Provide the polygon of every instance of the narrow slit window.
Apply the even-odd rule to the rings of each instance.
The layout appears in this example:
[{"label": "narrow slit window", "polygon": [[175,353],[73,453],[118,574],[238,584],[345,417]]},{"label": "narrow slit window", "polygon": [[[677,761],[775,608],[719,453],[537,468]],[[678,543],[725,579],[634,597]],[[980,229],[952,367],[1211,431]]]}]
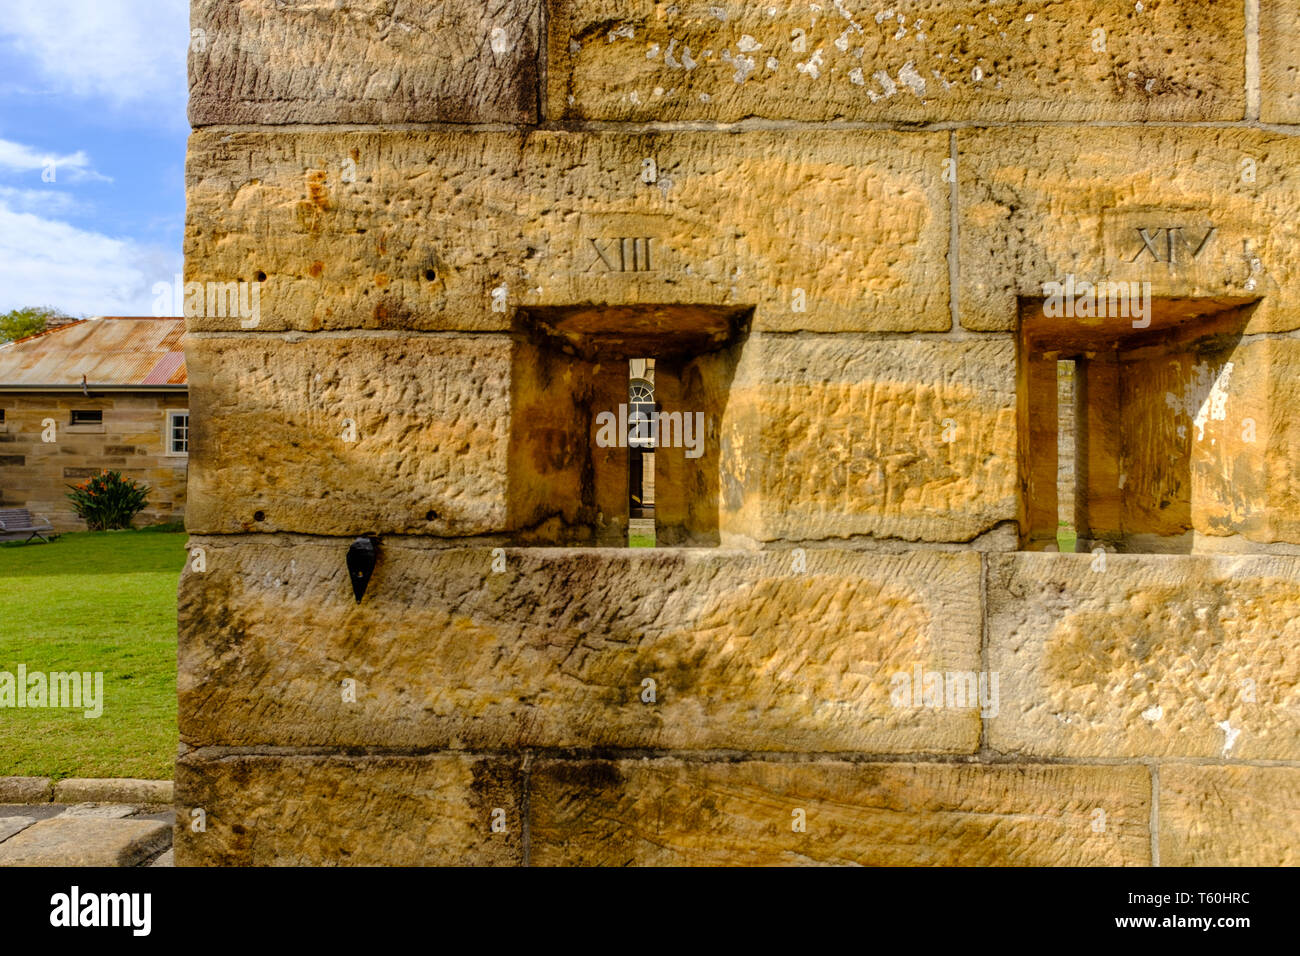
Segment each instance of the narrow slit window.
[{"label": "narrow slit window", "polygon": [[1057,387],[1057,542],[1059,552],[1075,552],[1077,543],[1078,526],[1076,505],[1078,450],[1078,410],[1076,364],[1071,358],[1056,361]]},{"label": "narrow slit window", "polygon": [[71,411],[70,425],[95,425],[103,423],[103,414],[102,410],[77,410],[75,409]]},{"label": "narrow slit window", "polygon": [[642,358],[629,360],[628,417],[628,467],[629,515],[628,542],[631,547],[653,547],[655,543],[655,450],[657,442],[657,406],[654,393],[654,358]]}]

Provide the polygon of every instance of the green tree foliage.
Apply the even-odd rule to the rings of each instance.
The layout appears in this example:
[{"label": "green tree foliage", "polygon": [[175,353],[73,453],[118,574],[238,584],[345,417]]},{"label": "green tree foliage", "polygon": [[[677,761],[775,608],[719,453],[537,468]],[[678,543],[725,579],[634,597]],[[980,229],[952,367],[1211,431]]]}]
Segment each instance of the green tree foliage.
[{"label": "green tree foliage", "polygon": [[72,317],[52,307],[25,307],[0,315],[0,343],[16,340],[42,331],[50,324],[57,324]]}]

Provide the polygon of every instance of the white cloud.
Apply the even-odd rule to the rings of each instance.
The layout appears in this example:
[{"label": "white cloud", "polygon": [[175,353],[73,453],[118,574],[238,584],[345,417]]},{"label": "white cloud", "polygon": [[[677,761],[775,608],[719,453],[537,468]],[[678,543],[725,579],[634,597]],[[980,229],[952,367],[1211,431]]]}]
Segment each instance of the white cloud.
[{"label": "white cloud", "polygon": [[28,305],[49,305],[73,314],[98,315],[151,315],[155,298],[150,289],[158,282],[172,282],[175,274],[181,271],[182,259],[180,253],[80,229],[69,224],[12,208],[6,198],[0,195],[0,312]]},{"label": "white cloud", "polygon": [[88,155],[83,151],[61,156],[50,152],[41,152],[21,143],[0,139],[0,170],[22,172],[41,170],[44,175],[48,171],[54,177],[51,181],[57,182],[60,175],[73,182],[92,180],[111,182],[111,178],[102,175],[92,169]]},{"label": "white cloud", "polygon": [[[186,86],[186,49],[189,42],[189,0],[26,0],[6,5],[0,21],[0,60],[8,60],[5,69],[9,83],[36,81],[57,94],[106,99],[115,105],[144,105],[156,107],[162,116],[179,110],[182,121]],[[35,77],[23,77],[23,68],[35,71]]]},{"label": "white cloud", "polygon": [[49,216],[66,216],[78,210],[79,205],[76,199],[69,193],[54,189],[24,189],[5,186],[0,186],[0,205],[6,205],[11,209],[18,212],[29,212]]}]

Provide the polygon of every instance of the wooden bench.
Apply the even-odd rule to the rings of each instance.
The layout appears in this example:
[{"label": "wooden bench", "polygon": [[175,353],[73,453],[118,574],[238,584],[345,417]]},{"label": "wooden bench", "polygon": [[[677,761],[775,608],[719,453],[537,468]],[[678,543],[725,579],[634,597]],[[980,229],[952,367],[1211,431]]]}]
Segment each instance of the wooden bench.
[{"label": "wooden bench", "polygon": [[57,538],[48,519],[44,517],[36,518],[28,509],[0,509],[0,541],[21,539],[26,535],[25,544],[38,537],[47,544],[53,536]]}]

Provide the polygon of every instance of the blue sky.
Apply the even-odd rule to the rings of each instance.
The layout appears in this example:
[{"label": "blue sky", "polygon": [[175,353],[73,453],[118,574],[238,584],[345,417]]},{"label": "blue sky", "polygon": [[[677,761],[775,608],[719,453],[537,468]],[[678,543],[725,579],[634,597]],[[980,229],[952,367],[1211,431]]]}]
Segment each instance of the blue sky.
[{"label": "blue sky", "polygon": [[75,315],[153,315],[154,283],[171,281],[181,268],[184,215],[184,155],[189,128],[186,116],[186,48],[189,38],[189,0],[0,0],[0,312],[27,305],[49,305]]}]

